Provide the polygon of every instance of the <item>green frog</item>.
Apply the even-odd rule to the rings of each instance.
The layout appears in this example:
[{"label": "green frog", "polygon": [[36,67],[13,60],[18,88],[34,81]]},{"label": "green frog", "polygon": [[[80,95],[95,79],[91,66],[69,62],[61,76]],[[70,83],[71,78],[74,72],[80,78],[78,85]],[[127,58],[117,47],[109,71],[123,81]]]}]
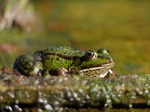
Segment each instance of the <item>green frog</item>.
[{"label": "green frog", "polygon": [[84,51],[65,46],[60,46],[56,47],[52,47],[45,49],[38,50],[32,55],[25,54],[18,57],[15,61],[13,68],[18,72],[24,75],[42,75],[46,73],[53,75],[61,75],[66,76],[74,74],[77,75],[86,75],[92,77],[106,77],[109,75],[114,75],[114,74],[111,69],[114,65],[115,64],[113,59],[110,55],[108,50],[104,48],[100,48],[97,52],[93,50]]}]

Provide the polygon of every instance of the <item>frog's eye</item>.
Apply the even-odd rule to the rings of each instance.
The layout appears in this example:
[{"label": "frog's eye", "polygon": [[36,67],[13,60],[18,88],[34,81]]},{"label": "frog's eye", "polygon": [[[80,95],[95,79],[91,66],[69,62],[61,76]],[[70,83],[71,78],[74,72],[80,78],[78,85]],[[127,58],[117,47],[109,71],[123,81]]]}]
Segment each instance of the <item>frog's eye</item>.
[{"label": "frog's eye", "polygon": [[109,50],[108,50],[104,48],[100,48],[97,52],[98,53],[109,54]]},{"label": "frog's eye", "polygon": [[95,54],[97,53],[91,50],[88,50],[85,55],[85,56],[88,60],[92,60],[92,59],[96,58],[97,55]]}]

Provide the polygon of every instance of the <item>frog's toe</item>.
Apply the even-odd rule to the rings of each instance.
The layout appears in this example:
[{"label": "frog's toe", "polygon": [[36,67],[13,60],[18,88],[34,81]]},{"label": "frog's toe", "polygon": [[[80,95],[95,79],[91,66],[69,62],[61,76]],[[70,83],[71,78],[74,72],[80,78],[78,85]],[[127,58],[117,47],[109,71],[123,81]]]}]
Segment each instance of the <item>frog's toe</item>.
[{"label": "frog's toe", "polygon": [[116,78],[116,73],[111,69],[110,68],[106,76],[104,77],[106,78],[110,78],[108,77],[115,76]]}]

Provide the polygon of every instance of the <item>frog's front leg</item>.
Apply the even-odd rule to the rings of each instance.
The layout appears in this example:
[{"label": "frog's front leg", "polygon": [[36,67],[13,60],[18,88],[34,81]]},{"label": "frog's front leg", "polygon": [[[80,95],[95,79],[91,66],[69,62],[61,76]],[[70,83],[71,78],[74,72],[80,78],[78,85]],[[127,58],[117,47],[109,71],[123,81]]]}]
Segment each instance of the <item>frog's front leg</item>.
[{"label": "frog's front leg", "polygon": [[116,78],[116,73],[111,69],[109,69],[107,75],[103,78],[108,78],[112,76],[115,76]]},{"label": "frog's front leg", "polygon": [[68,76],[69,74],[69,72],[67,68],[63,67],[58,67],[54,69],[55,70],[50,71],[50,75],[59,76]]}]

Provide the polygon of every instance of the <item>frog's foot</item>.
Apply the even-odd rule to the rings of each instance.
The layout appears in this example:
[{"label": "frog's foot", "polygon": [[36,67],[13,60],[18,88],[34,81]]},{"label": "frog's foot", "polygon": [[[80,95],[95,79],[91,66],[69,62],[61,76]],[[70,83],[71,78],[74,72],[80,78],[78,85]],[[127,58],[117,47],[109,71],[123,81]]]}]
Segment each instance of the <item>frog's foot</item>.
[{"label": "frog's foot", "polygon": [[112,76],[115,76],[116,78],[116,73],[111,69],[110,68],[107,74],[104,78],[108,78]]}]

